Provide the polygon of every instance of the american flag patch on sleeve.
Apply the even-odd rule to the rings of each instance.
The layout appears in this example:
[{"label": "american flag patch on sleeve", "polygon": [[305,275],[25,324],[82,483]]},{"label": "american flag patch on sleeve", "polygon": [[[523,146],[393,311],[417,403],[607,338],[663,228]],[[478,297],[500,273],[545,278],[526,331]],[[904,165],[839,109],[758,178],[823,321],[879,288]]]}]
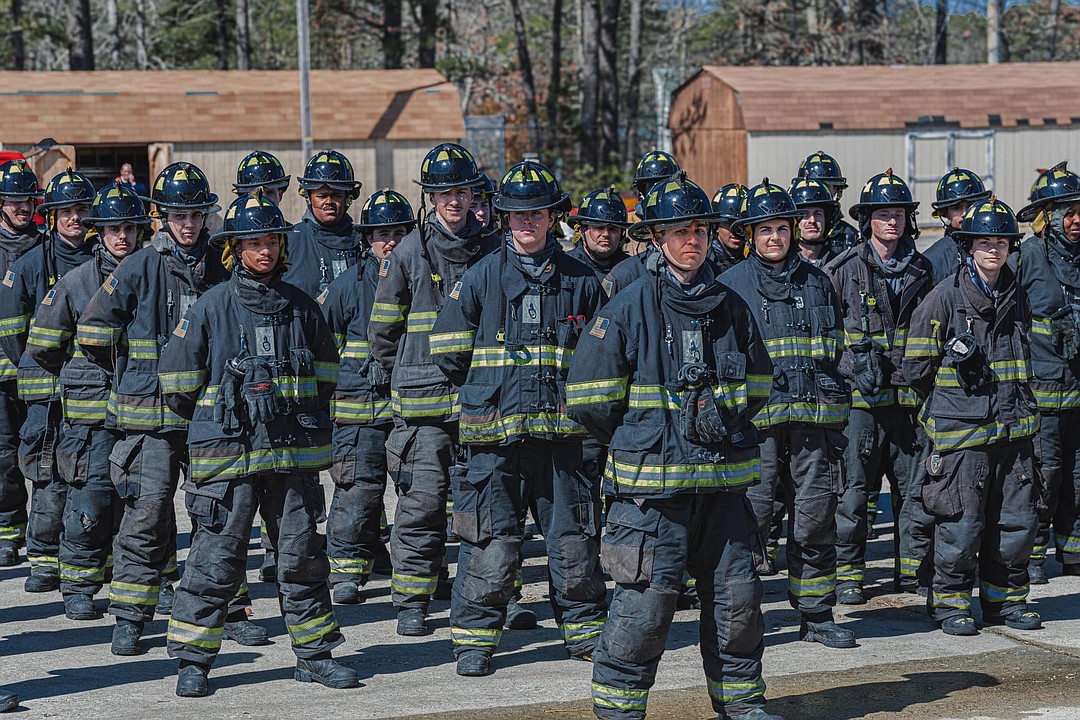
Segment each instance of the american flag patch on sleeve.
[{"label": "american flag patch on sleeve", "polygon": [[115,290],[118,285],[118,280],[114,275],[110,274],[110,275],[105,281],[103,285],[105,292],[111,295]]},{"label": "american flag patch on sleeve", "polygon": [[590,331],[590,335],[594,336],[602,340],[606,336],[606,332],[610,321],[606,318],[598,317]]},{"label": "american flag patch on sleeve", "polygon": [[187,318],[183,318],[178,324],[172,333],[177,337],[184,338],[186,335],[187,330],[189,326],[189,322]]},{"label": "american flag patch on sleeve", "polygon": [[52,304],[55,297],[56,291],[55,289],[50,289],[46,296],[42,301],[42,305],[49,306]]},{"label": "american flag patch on sleeve", "polygon": [[3,284],[8,287],[13,287],[14,282],[15,278],[15,274],[10,270],[8,270],[5,275],[3,280]]},{"label": "american flag patch on sleeve", "polygon": [[385,258],[380,265],[379,274],[380,277],[386,277],[388,273],[390,266],[390,258]]},{"label": "american flag patch on sleeve", "polygon": [[449,295],[453,299],[458,299],[461,287],[463,282],[459,281],[455,283],[455,284],[452,290]]}]

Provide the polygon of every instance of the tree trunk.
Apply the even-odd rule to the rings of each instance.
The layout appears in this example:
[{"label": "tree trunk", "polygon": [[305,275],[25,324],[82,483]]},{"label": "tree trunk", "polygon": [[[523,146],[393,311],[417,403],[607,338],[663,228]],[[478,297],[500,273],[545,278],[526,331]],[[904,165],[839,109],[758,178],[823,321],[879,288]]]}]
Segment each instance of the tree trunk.
[{"label": "tree trunk", "polygon": [[67,26],[69,59],[69,68],[74,71],[79,70],[90,71],[95,70],[93,50],[92,26],[89,0],[68,0]]},{"label": "tree trunk", "polygon": [[600,20],[599,54],[601,141],[600,160],[602,166],[617,160],[619,149],[618,140],[619,114],[618,51],[618,39],[620,0],[605,0]]},{"label": "tree trunk", "polygon": [[854,64],[881,64],[884,60],[884,45],[881,39],[882,17],[878,8],[878,0],[851,0],[854,7],[852,15],[853,27],[856,29],[852,60]]},{"label": "tree trunk", "polygon": [[384,69],[400,69],[403,63],[404,47],[402,33],[402,0],[383,0],[383,20],[382,37],[383,65]]},{"label": "tree trunk", "polygon": [[597,117],[599,82],[599,50],[598,46],[599,34],[599,0],[582,0],[582,17],[578,29],[582,36],[583,60],[580,66],[579,84],[581,88],[580,122],[581,126],[581,143],[579,156],[582,163],[594,167],[597,163],[598,136],[597,131]]},{"label": "tree trunk", "polygon": [[149,24],[146,5],[141,2],[134,3],[136,32],[136,68],[140,70],[147,70],[149,62]]},{"label": "tree trunk", "polygon": [[551,75],[546,105],[547,123],[545,149],[554,147],[559,125],[559,103],[561,98],[562,28],[563,0],[553,0],[552,7],[552,34],[550,71]]},{"label": "tree trunk", "polygon": [[22,12],[22,0],[11,0],[11,18],[12,22],[11,31],[11,39],[13,59],[13,69],[17,71],[23,71],[26,69],[25,64],[25,48],[21,26]]},{"label": "tree trunk", "polygon": [[1056,54],[1061,0],[1051,0],[1048,15],[1047,42],[1047,61],[1054,61]]},{"label": "tree trunk", "polygon": [[419,0],[420,10],[420,29],[418,53],[418,63],[421,68],[435,68],[438,15],[439,0]]},{"label": "tree trunk", "polygon": [[947,32],[948,22],[948,4],[947,0],[937,0],[936,5],[935,42],[934,64],[947,64],[947,44],[948,36]]},{"label": "tree trunk", "polygon": [[638,116],[640,97],[641,69],[641,50],[642,20],[644,0],[630,0],[629,9],[629,37],[626,67],[628,74],[625,98],[625,119],[627,128],[625,145],[622,153],[621,166],[628,167],[637,154],[638,134]]},{"label": "tree trunk", "polygon": [[118,0],[105,0],[106,24],[108,30],[108,70],[121,70],[121,54],[122,40],[120,26],[120,15],[118,5]]},{"label": "tree trunk", "polygon": [[520,0],[510,0],[519,62],[523,83],[523,88],[528,116],[529,151],[536,151],[540,144],[537,129],[538,110],[534,76],[528,48],[526,30]]},{"label": "tree trunk", "polygon": [[217,30],[218,48],[218,69],[223,70],[227,70],[229,66],[229,56],[230,52],[229,43],[229,35],[227,25],[227,0],[215,0],[215,10]]},{"label": "tree trunk", "polygon": [[238,70],[250,70],[250,63],[251,45],[250,41],[248,0],[236,0],[235,7],[236,37],[236,58]]}]

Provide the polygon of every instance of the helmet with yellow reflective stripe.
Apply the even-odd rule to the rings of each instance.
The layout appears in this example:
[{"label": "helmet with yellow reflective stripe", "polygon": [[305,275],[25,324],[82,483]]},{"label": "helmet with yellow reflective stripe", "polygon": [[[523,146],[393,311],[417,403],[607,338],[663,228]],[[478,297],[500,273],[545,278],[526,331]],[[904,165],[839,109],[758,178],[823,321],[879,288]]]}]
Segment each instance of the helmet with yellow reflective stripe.
[{"label": "helmet with yellow reflective stripe", "polygon": [[21,200],[30,200],[41,196],[42,192],[38,184],[38,178],[25,160],[15,159],[0,165],[0,199]]},{"label": "helmet with yellow reflective stripe", "polygon": [[933,210],[932,215],[936,217],[940,216],[939,210],[964,202],[972,203],[976,201],[986,199],[991,193],[985,189],[983,181],[978,175],[971,171],[957,167],[955,167],[940,179],[936,189],[935,200],[932,204]]},{"label": "helmet with yellow reflective stripe", "polygon": [[136,224],[149,224],[150,220],[147,214],[142,200],[136,192],[117,179],[114,183],[104,188],[95,195],[90,206],[90,215],[82,220],[82,224],[86,226],[99,225],[109,225],[130,222]]},{"label": "helmet with yellow reflective stripe", "polygon": [[534,160],[525,160],[511,167],[502,179],[499,191],[494,194],[492,201],[493,207],[500,212],[514,212],[549,209],[559,212],[564,212],[570,209],[569,194],[563,191],[559,182],[550,170],[544,164]]},{"label": "helmet with yellow reflective stripe", "polygon": [[657,150],[653,150],[644,154],[637,163],[631,183],[638,191],[641,196],[645,196],[651,187],[660,181],[672,178],[681,170],[679,163],[671,154]]},{"label": "helmet with yellow reflective stripe", "polygon": [[216,245],[223,244],[222,261],[226,268],[231,270],[242,239],[276,234],[280,236],[280,257],[277,267],[282,267],[287,259],[287,234],[295,227],[286,222],[276,203],[262,196],[261,189],[254,192],[238,197],[228,208],[225,215],[223,229],[211,237],[211,242]]},{"label": "helmet with yellow reflective stripe", "polygon": [[912,214],[918,206],[918,202],[914,201],[910,189],[905,181],[893,173],[892,167],[884,172],[877,174],[867,181],[862,189],[859,202],[853,205],[848,212],[855,220],[861,220],[864,215],[868,216],[873,210],[881,208],[905,208]]},{"label": "helmet with yellow reflective stripe", "polygon": [[204,173],[195,165],[185,162],[175,162],[165,167],[156,178],[151,191],[151,199],[158,214],[165,212],[184,212],[198,210],[205,212],[216,212],[221,209],[217,204],[218,196],[211,192],[209,182]]},{"label": "helmet with yellow reflective stripe", "polygon": [[335,150],[327,149],[315,153],[305,166],[304,173],[298,180],[300,194],[306,198],[309,193],[324,187],[334,190],[345,192],[350,202],[359,196],[362,183],[356,180],[352,165],[345,155]]},{"label": "helmet with yellow reflective stripe", "polygon": [[1080,201],[1080,176],[1067,169],[1067,162],[1061,162],[1040,175],[1032,189],[1030,203],[1020,210],[1017,214],[1017,219],[1022,222],[1029,222],[1035,219],[1040,210],[1048,210],[1058,203],[1070,203]]},{"label": "helmet with yellow reflective stripe", "polygon": [[988,199],[974,203],[965,214],[960,229],[953,232],[953,237],[961,241],[966,249],[970,249],[971,241],[977,238],[988,237],[1007,238],[1010,242],[1010,250],[1014,250],[1022,236],[1015,214],[1007,204],[990,195]]},{"label": "helmet with yellow reflective stripe", "polygon": [[39,211],[53,210],[80,204],[89,205],[93,202],[96,192],[90,180],[84,175],[73,170],[69,168],[53,177],[48,183],[44,192],[44,202],[37,207]]},{"label": "helmet with yellow reflective stripe", "polygon": [[354,226],[360,230],[373,230],[374,228],[407,225],[410,229],[415,223],[415,217],[409,201],[401,194],[388,188],[372,194],[363,204],[360,215],[360,222]]},{"label": "helmet with yellow reflective stripe", "polygon": [[443,143],[431,149],[422,160],[419,184],[425,191],[434,192],[455,187],[480,187],[484,179],[472,154],[464,147],[455,143]]},{"label": "helmet with yellow reflective stripe", "polygon": [[283,166],[276,156],[270,153],[262,151],[254,151],[243,158],[237,168],[236,181],[233,185],[234,193],[241,194],[251,191],[258,187],[286,189],[290,183],[291,176],[286,175]]}]

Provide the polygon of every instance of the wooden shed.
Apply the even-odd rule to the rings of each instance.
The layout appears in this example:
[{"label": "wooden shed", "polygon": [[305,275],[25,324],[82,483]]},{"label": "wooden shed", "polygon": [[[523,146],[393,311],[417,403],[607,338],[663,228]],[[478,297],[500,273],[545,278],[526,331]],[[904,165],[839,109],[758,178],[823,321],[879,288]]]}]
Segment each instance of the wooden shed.
[{"label": "wooden shed", "polygon": [[1080,168],[1080,62],[978,65],[803,67],[704,67],[674,92],[669,118],[674,153],[692,177],[710,192],[727,182],[758,183],[764,176],[785,185],[794,177],[801,159],[820,149],[837,158],[851,186],[842,200],[845,207],[856,201],[864,181],[889,167],[909,181],[922,205],[919,222],[936,226],[929,207],[939,178],[955,165],[976,171],[997,194],[1016,209],[1025,204],[1037,171],[1069,158]]},{"label": "wooden shed", "polygon": [[[74,148],[78,166],[99,185],[116,177],[121,163],[131,162],[139,179],[148,185],[160,169],[171,161],[190,161],[205,171],[224,206],[230,201],[238,162],[249,152],[258,148],[276,154],[293,180],[282,206],[287,217],[298,220],[304,208],[295,183],[308,159],[301,157],[298,74],[294,71],[223,71],[107,72],[0,72],[0,92],[6,111],[0,117],[0,148],[23,150],[47,136]],[[331,146],[349,156],[366,193],[390,186],[418,201],[417,178],[422,157],[436,143],[461,139],[465,131],[457,88],[436,71],[430,70],[313,71],[310,79],[314,151]]]}]

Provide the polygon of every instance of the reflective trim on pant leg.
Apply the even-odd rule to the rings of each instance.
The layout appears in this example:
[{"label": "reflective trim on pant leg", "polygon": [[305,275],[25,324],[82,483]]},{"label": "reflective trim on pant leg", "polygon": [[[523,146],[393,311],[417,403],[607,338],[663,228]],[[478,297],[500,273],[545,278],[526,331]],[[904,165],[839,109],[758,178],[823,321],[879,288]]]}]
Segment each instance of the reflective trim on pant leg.
[{"label": "reflective trim on pant leg", "polygon": [[165,567],[163,571],[163,575],[166,576],[177,573],[179,571],[177,558],[175,551],[168,559]]},{"label": "reflective trim on pant leg", "polygon": [[364,578],[371,574],[373,563],[372,559],[362,558],[355,558],[333,557],[329,557],[331,581],[335,581],[339,582],[346,581],[352,578]]},{"label": "reflective trim on pant leg", "polygon": [[393,572],[391,582],[391,588],[396,592],[408,595],[431,595],[435,592],[438,580],[438,576],[433,576],[427,577],[403,575]]},{"label": "reflective trim on pant leg", "polygon": [[836,580],[838,584],[843,583],[852,583],[860,585],[863,583],[865,568],[865,563],[856,563],[854,564],[837,565],[836,574]]},{"label": "reflective trim on pant leg", "polygon": [[245,579],[241,584],[236,593],[235,598],[246,598],[249,594],[249,587]]},{"label": "reflective trim on pant leg", "polygon": [[836,591],[837,575],[833,573],[823,577],[801,579],[793,576],[789,576],[789,594],[797,598],[804,597],[824,597]]},{"label": "reflective trim on pant leg", "polygon": [[971,592],[951,593],[940,593],[933,590],[931,602],[933,608],[960,610],[966,613],[970,612],[971,600]]},{"label": "reflective trim on pant leg", "polygon": [[594,707],[629,712],[638,712],[645,713],[649,694],[649,690],[633,690],[616,688],[600,684],[594,681],[592,685],[592,694]]},{"label": "reflective trim on pant leg", "polygon": [[150,606],[156,606],[161,585],[146,585],[120,582],[114,579],[110,584],[109,596],[110,602]]},{"label": "reflective trim on pant leg", "polygon": [[564,642],[568,644],[576,642],[581,642],[596,637],[600,635],[606,622],[606,616],[594,620],[581,623],[567,623],[559,625]]},{"label": "reflective trim on pant leg", "polygon": [[1024,584],[1023,586],[1011,588],[994,585],[984,580],[980,580],[980,598],[982,602],[997,603],[1019,603],[1026,602],[1029,592],[1029,584]]},{"label": "reflective trim on pant leg", "polygon": [[[1048,542],[1043,544],[1039,544],[1034,546],[1029,559],[1038,563],[1044,560],[1048,549]],[[4,539],[1,536],[0,539]]]},{"label": "reflective trim on pant leg", "polygon": [[707,678],[708,690],[711,698],[718,702],[728,705],[745,702],[764,696],[766,689],[765,681],[760,677],[753,681],[745,682],[729,682],[719,681]]},{"label": "reflective trim on pant leg", "polygon": [[1071,555],[1080,555],[1080,537],[1059,534],[1055,532],[1055,547],[1059,553]]},{"label": "reflective trim on pant leg", "polygon": [[222,644],[223,627],[207,628],[180,621],[174,618],[170,618],[167,634],[167,641],[192,646],[217,652]]},{"label": "reflective trim on pant leg", "polygon": [[916,578],[920,567],[923,561],[917,558],[899,557],[900,575],[903,578]]},{"label": "reflective trim on pant leg", "polygon": [[9,526],[0,526],[0,541],[4,541],[20,543],[25,539],[26,523]]},{"label": "reflective trim on pant leg", "polygon": [[58,571],[59,560],[57,556],[41,555],[27,556],[32,572],[35,570],[41,570],[50,571],[55,575]]},{"label": "reflective trim on pant leg", "polygon": [[298,646],[307,644],[317,641],[340,627],[333,612],[330,612],[298,625],[286,625],[293,645]]},{"label": "reflective trim on pant leg", "polygon": [[84,583],[94,583],[99,584],[104,582],[105,571],[105,567],[80,567],[68,564],[61,563],[59,566],[59,574],[61,581],[65,582]]},{"label": "reflective trim on pant leg", "polygon": [[451,627],[451,637],[453,646],[465,646],[483,649],[487,648],[496,649],[501,639],[502,630]]}]

